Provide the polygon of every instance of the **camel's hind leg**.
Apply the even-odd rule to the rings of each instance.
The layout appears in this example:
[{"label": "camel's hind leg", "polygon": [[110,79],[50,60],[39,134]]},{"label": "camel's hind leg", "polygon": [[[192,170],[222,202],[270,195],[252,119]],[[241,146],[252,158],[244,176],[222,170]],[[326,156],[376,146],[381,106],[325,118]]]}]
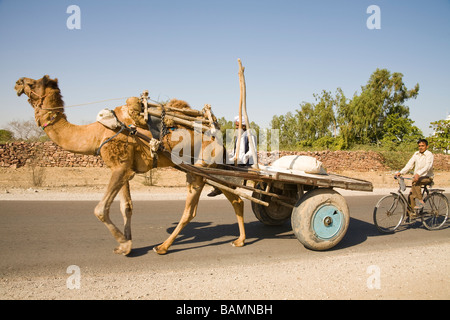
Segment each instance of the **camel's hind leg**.
[{"label": "camel's hind leg", "polygon": [[202,177],[193,175],[187,174],[188,182],[188,193],[187,197],[184,211],[182,216],[177,226],[168,239],[158,246],[153,248],[154,251],[159,254],[166,254],[169,248],[172,244],[183,228],[195,217],[197,209],[199,199],[202,190],[205,184]]},{"label": "camel's hind leg", "polygon": [[[119,244],[119,246],[115,248],[114,252],[117,254],[121,254],[126,255],[130,253],[132,244],[131,239],[127,239],[127,238],[114,224],[111,220],[109,214],[111,204],[116,196],[120,190],[128,180],[129,176],[127,168],[120,168],[113,170],[107,189],[103,198],[96,207],[94,212],[96,216],[100,221],[104,223]],[[129,225],[128,236],[131,236],[131,231]]]},{"label": "camel's hind leg", "polygon": [[243,214],[244,216],[244,203],[242,199],[238,196],[234,194],[227,191],[222,190],[223,193],[230,202],[234,208],[239,228],[239,238],[232,242],[232,245],[236,247],[240,247],[244,246],[246,237],[245,232],[244,219]]}]

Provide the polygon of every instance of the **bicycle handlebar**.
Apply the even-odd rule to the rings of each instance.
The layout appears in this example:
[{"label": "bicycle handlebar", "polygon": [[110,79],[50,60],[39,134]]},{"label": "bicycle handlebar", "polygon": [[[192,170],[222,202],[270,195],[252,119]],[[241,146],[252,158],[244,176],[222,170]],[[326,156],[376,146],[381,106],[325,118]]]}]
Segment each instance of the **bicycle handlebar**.
[{"label": "bicycle handlebar", "polygon": [[400,176],[394,176],[394,179],[398,180],[396,179],[405,180],[413,180],[413,178],[407,178]]}]

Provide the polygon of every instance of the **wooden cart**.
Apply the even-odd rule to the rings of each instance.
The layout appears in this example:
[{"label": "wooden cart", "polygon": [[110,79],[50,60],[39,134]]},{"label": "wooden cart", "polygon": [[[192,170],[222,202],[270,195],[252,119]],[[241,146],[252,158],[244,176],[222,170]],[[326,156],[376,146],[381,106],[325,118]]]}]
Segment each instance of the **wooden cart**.
[{"label": "wooden cart", "polygon": [[310,174],[299,171],[263,167],[256,170],[249,168],[221,165],[215,168],[209,168],[199,167],[187,164],[180,164],[178,169],[198,175],[203,176],[207,184],[224,189],[252,201],[252,209],[258,220],[267,225],[280,225],[290,218],[293,231],[300,242],[306,247],[313,250],[326,250],[332,248],[340,242],[347,231],[350,219],[349,211],[345,198],[333,189],[336,188],[358,191],[373,191],[373,187],[371,182],[333,174]]},{"label": "wooden cart", "polygon": [[[332,174],[308,174],[303,172],[266,167],[248,168],[218,164],[215,168],[200,167],[189,164],[181,163],[176,166],[179,170],[202,176],[207,184],[224,189],[252,202],[252,209],[258,220],[267,225],[280,225],[290,218],[293,231],[300,242],[306,247],[313,250],[326,250],[332,248],[342,240],[348,228],[350,217],[348,206],[344,198],[333,188],[362,191],[372,191],[373,187],[370,182]],[[148,92],[144,92],[141,97],[144,107],[143,115],[146,120],[149,115],[162,119],[163,115],[168,112],[177,124],[190,128],[195,127],[193,122],[198,120],[197,116],[202,116],[204,122],[211,126],[200,125],[203,132],[215,127],[210,106],[206,105],[203,111],[167,109],[163,112],[159,104],[152,104],[148,102]],[[249,124],[246,108],[246,96],[244,72],[240,59],[238,59],[239,65],[240,94],[239,117],[239,131],[241,131],[243,118]],[[256,148],[250,138],[250,148],[256,157]],[[151,143],[149,138],[134,132],[139,138]],[[236,149],[239,150],[240,136],[238,136]]]}]

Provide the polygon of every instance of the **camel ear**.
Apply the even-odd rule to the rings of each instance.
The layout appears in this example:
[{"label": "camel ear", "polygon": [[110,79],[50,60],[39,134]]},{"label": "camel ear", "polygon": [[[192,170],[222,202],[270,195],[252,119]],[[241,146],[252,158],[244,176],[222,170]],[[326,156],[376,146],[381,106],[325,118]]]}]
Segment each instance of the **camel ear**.
[{"label": "camel ear", "polygon": [[58,83],[58,79],[56,77],[54,80],[57,85]]},{"label": "camel ear", "polygon": [[44,75],[42,79],[45,86],[45,84],[47,84],[50,79],[51,78],[47,75]]}]

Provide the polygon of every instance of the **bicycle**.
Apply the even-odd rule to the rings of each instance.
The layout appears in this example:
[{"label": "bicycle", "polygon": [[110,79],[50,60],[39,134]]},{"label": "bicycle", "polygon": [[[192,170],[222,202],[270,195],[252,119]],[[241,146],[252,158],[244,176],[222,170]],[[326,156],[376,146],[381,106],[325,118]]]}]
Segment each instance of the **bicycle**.
[{"label": "bicycle", "polygon": [[404,180],[412,180],[411,178],[395,177],[398,181],[399,185],[398,191],[385,196],[379,200],[374,209],[373,216],[374,223],[380,233],[392,233],[404,222],[409,218],[409,223],[420,217],[424,226],[427,230],[437,230],[443,227],[448,218],[449,212],[449,202],[447,198],[443,193],[444,189],[428,189],[428,185],[423,186],[423,190],[422,195],[425,203],[423,207],[418,209],[411,207],[408,200],[403,193],[407,187]]}]

